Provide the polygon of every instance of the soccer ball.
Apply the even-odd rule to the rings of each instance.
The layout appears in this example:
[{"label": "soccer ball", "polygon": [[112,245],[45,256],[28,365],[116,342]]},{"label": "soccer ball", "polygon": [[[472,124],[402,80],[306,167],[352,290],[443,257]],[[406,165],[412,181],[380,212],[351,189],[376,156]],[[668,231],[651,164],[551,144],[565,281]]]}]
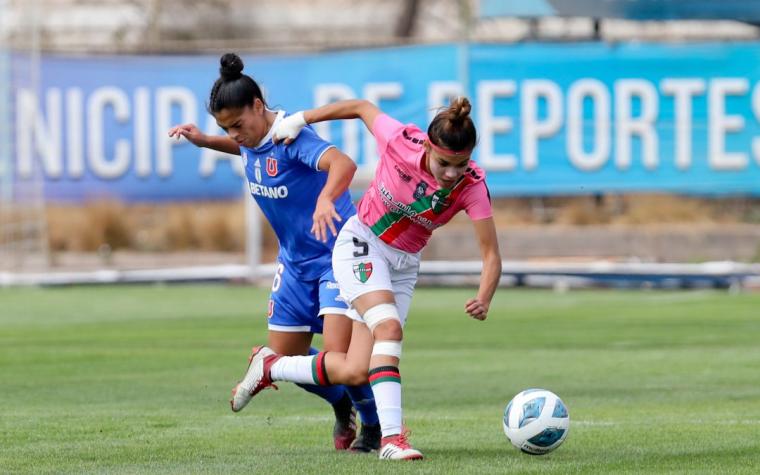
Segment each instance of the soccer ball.
[{"label": "soccer ball", "polygon": [[569,429],[569,416],[566,406],[559,397],[550,391],[542,389],[527,389],[516,395],[507,405],[503,417],[503,428],[507,437],[514,446],[526,453],[533,455],[542,455],[552,451],[562,444],[566,437]]}]

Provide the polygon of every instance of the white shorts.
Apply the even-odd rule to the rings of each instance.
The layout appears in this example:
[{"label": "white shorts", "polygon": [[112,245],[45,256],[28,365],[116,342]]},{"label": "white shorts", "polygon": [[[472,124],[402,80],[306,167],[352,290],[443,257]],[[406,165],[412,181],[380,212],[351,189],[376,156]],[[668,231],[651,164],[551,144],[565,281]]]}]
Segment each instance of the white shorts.
[{"label": "white shorts", "polygon": [[[403,326],[406,320],[419,270],[420,252],[413,254],[393,248],[381,240],[365,225],[354,215],[344,225],[335,242],[332,259],[334,276],[340,287],[341,296],[350,304],[358,297],[372,291],[385,290],[393,292],[397,309]],[[352,319],[364,322],[352,305],[347,314]]]}]

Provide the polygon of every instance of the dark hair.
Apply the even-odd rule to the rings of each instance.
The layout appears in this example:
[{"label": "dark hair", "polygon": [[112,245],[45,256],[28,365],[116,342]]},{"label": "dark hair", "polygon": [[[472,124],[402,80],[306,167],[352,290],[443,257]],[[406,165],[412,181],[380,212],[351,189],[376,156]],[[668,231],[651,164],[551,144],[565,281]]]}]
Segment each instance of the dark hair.
[{"label": "dark hair", "polygon": [[470,117],[471,105],[468,99],[464,97],[458,97],[445,109],[438,113],[429,125],[427,133],[430,141],[434,144],[454,151],[471,150],[476,145],[477,139],[477,133],[473,122]]},{"label": "dark hair", "polygon": [[242,73],[244,66],[243,62],[237,54],[227,53],[220,58],[220,76],[213,85],[210,94],[207,110],[213,115],[224,109],[239,109],[252,104],[256,98],[260,99],[266,106],[261,89],[257,83],[250,77]]}]

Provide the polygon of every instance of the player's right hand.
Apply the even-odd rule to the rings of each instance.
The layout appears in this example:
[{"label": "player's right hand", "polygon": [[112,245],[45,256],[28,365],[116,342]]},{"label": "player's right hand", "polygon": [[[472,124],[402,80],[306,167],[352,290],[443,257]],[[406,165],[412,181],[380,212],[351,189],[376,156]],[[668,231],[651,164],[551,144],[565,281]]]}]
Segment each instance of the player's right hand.
[{"label": "player's right hand", "polygon": [[272,140],[275,144],[283,140],[286,145],[293,142],[302,130],[307,124],[302,110],[282,119],[276,127],[273,133]]},{"label": "player's right hand", "polygon": [[183,124],[172,127],[169,132],[168,135],[179,140],[183,137],[196,146],[201,147],[204,145],[206,136],[195,124]]},{"label": "player's right hand", "polygon": [[321,242],[327,242],[328,238],[328,229],[334,238],[339,233],[334,222],[341,222],[342,219],[335,209],[335,205],[331,199],[320,196],[317,201],[313,215],[313,225],[310,232]]},{"label": "player's right hand", "polygon": [[482,321],[486,319],[488,312],[489,308],[489,304],[485,302],[478,298],[472,298],[467,300],[465,304],[465,310],[468,315],[474,319]]}]

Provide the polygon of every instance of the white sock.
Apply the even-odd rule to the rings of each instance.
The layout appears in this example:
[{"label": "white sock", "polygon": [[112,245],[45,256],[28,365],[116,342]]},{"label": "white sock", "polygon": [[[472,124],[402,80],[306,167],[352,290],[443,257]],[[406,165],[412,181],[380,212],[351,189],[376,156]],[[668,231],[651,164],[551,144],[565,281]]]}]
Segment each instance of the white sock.
[{"label": "white sock", "polygon": [[318,356],[283,356],[274,363],[270,369],[270,378],[274,381],[285,381],[306,384],[318,384],[312,369],[315,360]]},{"label": "white sock", "polygon": [[400,434],[402,430],[401,384],[394,381],[392,382],[382,382],[372,385],[372,389],[374,396],[383,437]]}]

